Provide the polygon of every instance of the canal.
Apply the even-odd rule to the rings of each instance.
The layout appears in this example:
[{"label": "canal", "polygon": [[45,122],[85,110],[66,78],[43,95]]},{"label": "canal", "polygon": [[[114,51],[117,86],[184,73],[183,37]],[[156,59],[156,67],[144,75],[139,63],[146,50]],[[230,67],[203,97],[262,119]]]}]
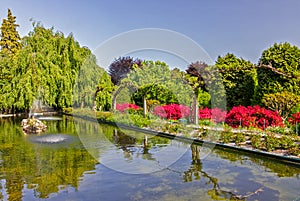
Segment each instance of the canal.
[{"label": "canal", "polygon": [[46,133],[39,135],[24,135],[20,126],[22,119],[14,118],[0,118],[0,200],[19,201],[35,200],[90,201],[102,200],[106,201],[131,200],[181,200],[300,200],[300,166],[284,163],[278,160],[238,152],[238,151],[213,147],[208,152],[206,147],[199,144],[160,137],[119,128],[107,125],[66,116],[51,118],[47,117],[42,119],[48,127]]}]

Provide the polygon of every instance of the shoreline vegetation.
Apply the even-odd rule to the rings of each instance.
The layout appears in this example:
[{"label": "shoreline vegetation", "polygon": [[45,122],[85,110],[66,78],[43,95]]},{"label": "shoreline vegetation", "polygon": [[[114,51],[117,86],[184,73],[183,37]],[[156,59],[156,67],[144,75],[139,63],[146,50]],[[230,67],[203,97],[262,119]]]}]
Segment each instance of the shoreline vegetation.
[{"label": "shoreline vegetation", "polygon": [[[145,133],[157,135],[169,138],[174,138],[185,141],[201,143],[210,143],[216,146],[227,149],[236,150],[278,159],[290,163],[294,163],[300,166],[300,158],[299,147],[300,137],[295,135],[287,136],[279,133],[268,131],[264,131],[256,129],[254,130],[242,128],[234,129],[222,124],[209,126],[201,124],[198,125],[188,124],[180,122],[172,122],[158,118],[159,119],[150,119],[147,126],[138,126],[131,122],[129,124],[123,121],[116,121],[112,119],[127,119],[133,118],[125,114],[106,112],[97,112],[78,109],[79,110],[65,111],[61,114],[70,115],[92,121],[96,121],[99,123],[104,123],[124,128],[131,129]],[[141,119],[146,120],[142,116]]]}]

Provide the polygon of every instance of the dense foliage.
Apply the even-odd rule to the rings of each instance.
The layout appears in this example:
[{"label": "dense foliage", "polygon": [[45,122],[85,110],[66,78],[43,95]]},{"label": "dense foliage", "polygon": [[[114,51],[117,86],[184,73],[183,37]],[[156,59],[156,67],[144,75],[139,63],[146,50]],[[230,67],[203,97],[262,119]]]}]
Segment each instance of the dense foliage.
[{"label": "dense foliage", "polygon": [[169,119],[177,120],[183,118],[188,118],[188,117],[190,114],[190,108],[184,105],[174,104],[168,104],[170,105],[158,106],[155,108],[153,113],[158,116],[162,118]]},{"label": "dense foliage", "polygon": [[132,70],[134,65],[141,67],[141,65],[142,61],[139,59],[135,59],[135,60],[131,57],[120,57],[110,64],[108,72],[111,77],[111,81],[116,85],[118,85],[121,81],[122,79],[126,77],[128,73]]},{"label": "dense foliage", "polygon": [[289,123],[293,125],[297,123],[299,124],[300,122],[300,112],[298,112],[294,114],[291,115],[293,116],[288,119]]},{"label": "dense foliage", "polygon": [[156,84],[147,84],[138,89],[134,94],[133,92],[132,98],[133,102],[142,107],[143,105],[143,98],[146,98],[146,100],[156,100],[161,104],[167,104],[174,103],[178,103],[177,97],[176,97],[174,93],[170,91],[167,87],[162,84],[158,84],[154,83]]},{"label": "dense foliage", "polygon": [[216,63],[216,67],[219,69],[226,92],[227,107],[232,108],[233,106],[242,105],[247,106],[252,104],[251,100],[254,94],[256,82],[255,78],[256,74],[256,69],[254,68],[252,63],[241,58],[237,58],[234,54],[228,54],[223,57],[218,57]]},{"label": "dense foliage", "polygon": [[209,109],[210,108],[205,108],[200,110],[199,109],[199,113],[198,118],[201,119],[209,119],[214,122],[216,123],[220,123],[225,121],[226,115],[226,111],[224,111],[219,108],[215,108]]},{"label": "dense foliage", "polygon": [[256,89],[255,99],[257,103],[261,103],[262,98],[264,94],[272,94],[277,92],[288,91],[299,95],[299,91],[300,59],[300,50],[297,46],[293,46],[289,43],[285,43],[279,44],[275,43],[275,44],[263,52],[259,62],[260,66],[257,70],[258,85]]},{"label": "dense foliage", "polygon": [[236,128],[240,126],[245,127],[253,127],[257,128],[264,129],[270,126],[282,126],[284,125],[282,121],[282,119],[278,113],[264,108],[256,105],[257,106],[247,106],[249,107],[241,106],[236,106],[234,107],[227,113],[225,122],[229,125],[235,128]]},{"label": "dense foliage", "polygon": [[[3,54],[0,64],[1,68],[0,75],[2,79],[0,83],[0,110],[10,112],[25,111],[31,109],[34,100],[38,99],[47,105],[58,109],[72,106],[74,104],[83,106],[88,105],[92,107],[94,103],[96,89],[102,74],[106,72],[97,66],[95,57],[88,48],[82,47],[77,43],[72,35],[65,37],[63,33],[59,32],[54,32],[53,28],[47,29],[39,24],[34,24],[34,29],[26,36],[22,40],[22,47],[15,59],[11,59]],[[75,83],[77,87],[73,90]]]},{"label": "dense foliage", "polygon": [[286,91],[282,91],[284,92],[279,92],[272,94],[265,94],[263,97],[262,102],[263,102],[265,106],[274,111],[277,111],[281,117],[282,116],[285,119],[289,116],[293,109],[300,101],[300,96],[293,93]]},{"label": "dense foliage", "polygon": [[3,19],[1,27],[1,38],[0,42],[1,52],[7,55],[9,55],[15,57],[21,48],[21,39],[19,34],[17,30],[18,24],[16,24],[16,17],[12,15],[12,13],[10,9],[8,9],[7,19]]},{"label": "dense foliage", "polygon": [[182,76],[182,72],[177,69],[171,70],[169,66],[165,63],[160,61],[144,61],[141,68],[136,67],[128,74],[128,78],[123,80],[123,84],[128,84],[136,89],[136,93],[133,96],[134,101],[140,104],[142,102],[141,97],[145,96],[146,98],[151,99],[157,99],[163,103],[178,103],[186,105],[190,104],[191,100],[192,90],[188,84],[187,84]]}]

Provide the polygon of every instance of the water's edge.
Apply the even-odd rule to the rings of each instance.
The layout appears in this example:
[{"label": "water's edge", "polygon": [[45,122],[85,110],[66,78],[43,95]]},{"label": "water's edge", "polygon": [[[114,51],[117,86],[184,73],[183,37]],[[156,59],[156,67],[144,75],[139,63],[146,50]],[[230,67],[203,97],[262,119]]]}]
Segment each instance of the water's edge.
[{"label": "water's edge", "polygon": [[126,124],[105,121],[90,117],[72,114],[65,113],[61,113],[67,116],[71,116],[94,122],[111,125],[114,126],[134,131],[141,132],[147,134],[154,135],[167,138],[169,139],[173,139],[175,138],[180,141],[185,142],[201,144],[206,143],[204,144],[215,146],[219,148],[225,149],[236,150],[241,152],[253,154],[262,156],[278,160],[281,162],[298,166],[300,166],[300,158],[279,155],[272,153],[255,149],[247,149],[242,147],[227,145],[229,144],[224,144],[220,143],[201,140],[201,139],[185,137],[185,136],[176,135],[164,132],[157,131],[153,130],[145,129],[139,127],[126,125]]}]

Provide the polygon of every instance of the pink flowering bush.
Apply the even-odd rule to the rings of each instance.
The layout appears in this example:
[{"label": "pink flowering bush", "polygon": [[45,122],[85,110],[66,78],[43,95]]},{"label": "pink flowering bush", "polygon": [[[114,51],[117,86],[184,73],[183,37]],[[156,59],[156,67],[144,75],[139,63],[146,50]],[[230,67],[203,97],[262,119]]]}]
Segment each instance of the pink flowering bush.
[{"label": "pink flowering bush", "polygon": [[296,112],[298,113],[293,114],[291,118],[288,119],[288,122],[293,125],[297,123],[300,123],[300,112]]},{"label": "pink flowering bush", "polygon": [[155,108],[153,113],[158,116],[162,118],[177,120],[181,118],[187,118],[190,114],[190,108],[184,105],[174,104],[168,104],[170,105],[159,106],[155,107]]},{"label": "pink flowering bush", "polygon": [[137,110],[140,108],[140,107],[134,104],[128,103],[120,103],[122,104],[117,104],[116,107],[116,109],[122,113],[126,110],[130,109]]},{"label": "pink flowering bush", "polygon": [[216,108],[208,109],[210,108],[206,108],[199,110],[199,111],[198,115],[199,119],[210,119],[214,122],[217,123],[224,122],[225,120],[226,115],[226,111],[222,111],[220,108]]},{"label": "pink flowering bush", "polygon": [[236,128],[241,124],[242,127],[248,127],[253,126],[253,127],[262,129],[266,128],[270,126],[275,127],[273,126],[280,127],[284,126],[281,116],[275,111],[269,110],[259,106],[247,106],[249,107],[241,106],[235,106],[227,113],[225,122],[230,126]]}]

